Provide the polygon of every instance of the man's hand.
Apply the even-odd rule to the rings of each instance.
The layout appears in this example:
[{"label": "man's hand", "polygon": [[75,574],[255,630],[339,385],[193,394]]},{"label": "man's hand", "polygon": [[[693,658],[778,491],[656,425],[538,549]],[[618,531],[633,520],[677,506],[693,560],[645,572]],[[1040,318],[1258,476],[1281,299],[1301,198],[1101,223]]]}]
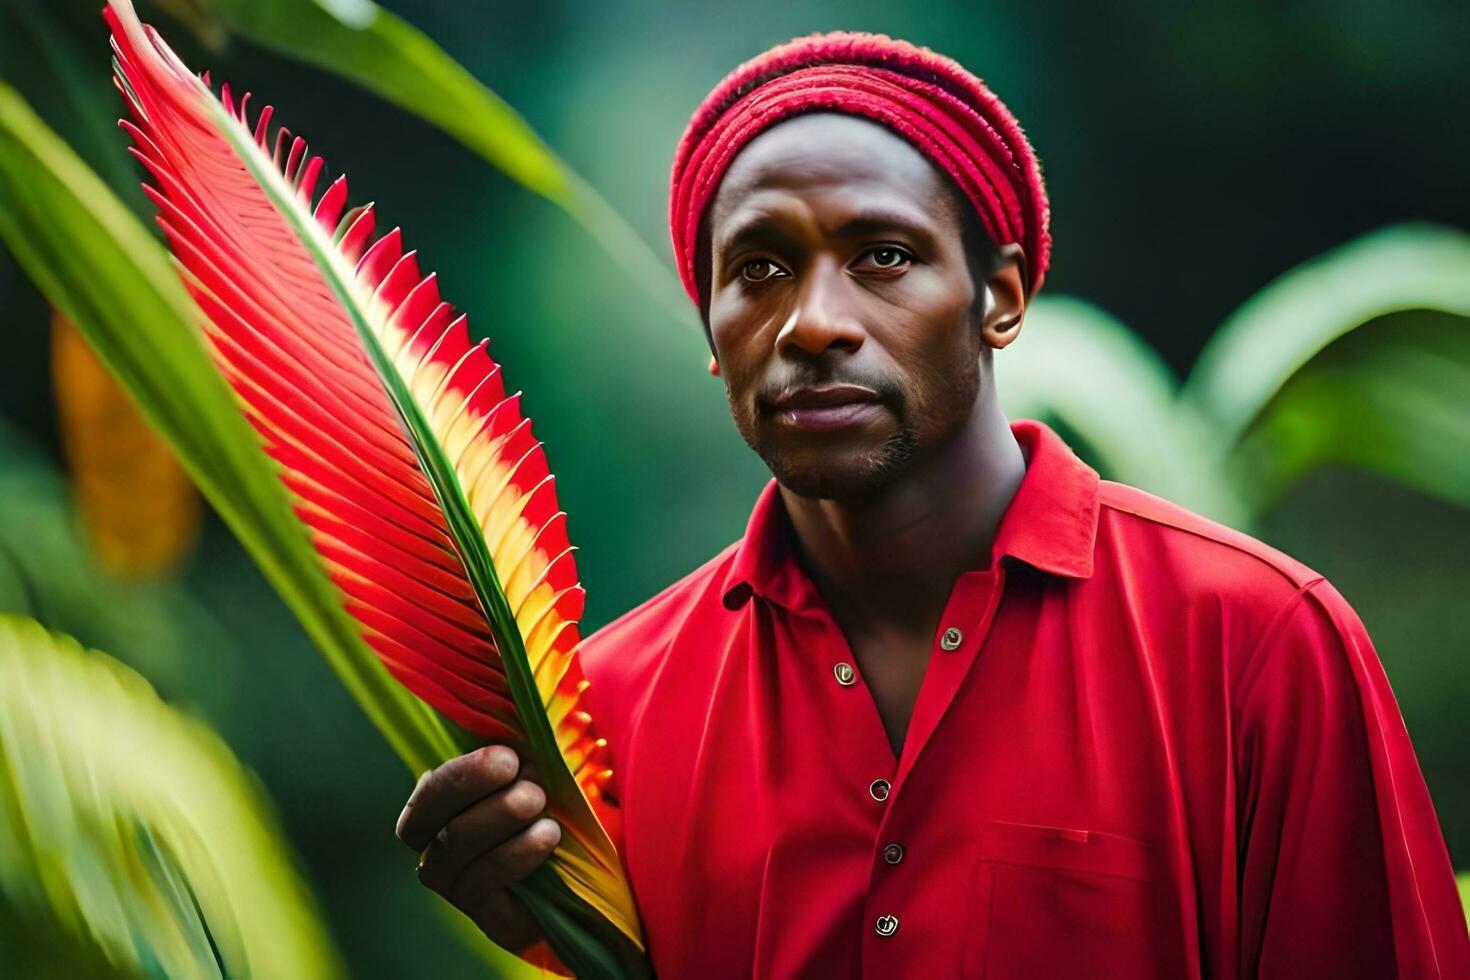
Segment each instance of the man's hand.
[{"label": "man's hand", "polygon": [[517,752],[505,746],[491,745],[452,760],[421,777],[397,822],[396,835],[413,850],[424,853],[418,879],[469,917],[493,941],[507,950],[523,954],[543,939],[542,933],[520,900],[511,894],[507,886],[528,876],[545,862],[561,839],[560,825],[545,815],[546,795],[540,786],[522,776]]}]

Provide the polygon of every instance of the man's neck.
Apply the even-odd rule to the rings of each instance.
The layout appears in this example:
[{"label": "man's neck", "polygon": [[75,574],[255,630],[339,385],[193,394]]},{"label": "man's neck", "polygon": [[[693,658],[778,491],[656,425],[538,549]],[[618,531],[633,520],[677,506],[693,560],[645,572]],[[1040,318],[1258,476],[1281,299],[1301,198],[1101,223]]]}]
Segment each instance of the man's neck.
[{"label": "man's neck", "polygon": [[1025,473],[1026,460],[994,398],[982,396],[965,428],[949,445],[874,498],[857,501],[805,499],[782,488],[782,497],[795,532],[803,564],[839,622],[861,628],[868,625],[919,626],[936,622],[959,574],[982,564],[990,553],[997,528]]}]

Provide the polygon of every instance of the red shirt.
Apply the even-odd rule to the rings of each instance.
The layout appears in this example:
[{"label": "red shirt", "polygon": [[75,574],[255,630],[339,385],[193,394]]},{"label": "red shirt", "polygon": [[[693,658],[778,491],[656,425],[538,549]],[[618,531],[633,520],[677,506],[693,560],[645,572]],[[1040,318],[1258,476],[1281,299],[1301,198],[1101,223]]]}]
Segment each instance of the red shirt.
[{"label": "red shirt", "polygon": [[1029,460],[1025,476],[999,527],[993,551],[954,582],[900,756],[896,759],[847,643],[792,551],[792,533],[774,483],[759,498],[742,542],[587,640],[582,654],[594,715],[614,754],[610,828],[628,867],[655,968],[662,979],[744,977],[1181,977],[1470,977],[1470,945],[1443,839],[1395,699],[1360,619],[1322,576],[1269,546],[1132,487],[1101,480],[1048,427],[1024,420],[1011,427]]}]

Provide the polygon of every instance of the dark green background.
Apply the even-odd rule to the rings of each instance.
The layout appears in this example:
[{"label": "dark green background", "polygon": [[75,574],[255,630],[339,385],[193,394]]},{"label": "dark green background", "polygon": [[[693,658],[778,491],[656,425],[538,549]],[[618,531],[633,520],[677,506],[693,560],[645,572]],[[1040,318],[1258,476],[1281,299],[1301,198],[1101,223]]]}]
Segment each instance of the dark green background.
[{"label": "dark green background", "polygon": [[[1222,318],[1278,273],[1364,231],[1411,218],[1470,228],[1470,72],[1464,58],[1470,10],[1463,2],[1122,3],[611,3],[475,4],[437,0],[385,4],[424,30],[511,104],[666,257],[665,194],[669,158],[690,110],[727,69],[771,44],[817,29],[883,30],[950,54],[986,79],[1020,117],[1042,159],[1052,198],[1055,253],[1046,291],[1080,296],[1121,317],[1182,373]],[[333,173],[349,171],[355,200],[377,200],[382,223],[401,224],[445,293],[487,337],[546,441],[590,596],[587,626],[598,626],[655,592],[737,537],[766,473],[728,424],[721,386],[705,373],[703,338],[671,320],[578,227],[433,128],[335,78],[238,43],[222,54],[204,54],[182,28],[143,5],[188,62],[276,104],[278,119],[309,138]],[[356,976],[473,976],[481,969],[441,925],[413,879],[413,857],[392,838],[392,823],[413,781],[362,717],[217,520],[180,575],[232,638],[149,675],[169,696],[206,714],[254,769],[275,799]],[[1463,762],[1469,738],[1470,514],[1363,474],[1326,470],[1309,479],[1268,517],[1261,535],[1328,576],[1362,615],[1393,680],[1458,866],[1470,866],[1470,784]],[[50,396],[45,305],[0,251],[0,300],[6,340],[0,360],[0,417],[29,433],[42,456],[58,459]],[[85,9],[67,17],[95,35],[97,86],[108,86],[105,33]],[[99,646],[108,642],[74,623],[52,621]],[[47,95],[26,91],[45,116]]]}]

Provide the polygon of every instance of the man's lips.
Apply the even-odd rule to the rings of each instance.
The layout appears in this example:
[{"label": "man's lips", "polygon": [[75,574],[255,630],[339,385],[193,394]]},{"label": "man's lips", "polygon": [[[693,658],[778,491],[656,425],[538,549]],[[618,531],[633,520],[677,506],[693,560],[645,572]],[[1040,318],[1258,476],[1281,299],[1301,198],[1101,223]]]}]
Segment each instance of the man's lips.
[{"label": "man's lips", "polygon": [[771,403],[779,421],[796,428],[811,431],[830,431],[862,423],[882,409],[878,394],[874,390],[861,386],[846,384],[824,384],[787,389]]}]

